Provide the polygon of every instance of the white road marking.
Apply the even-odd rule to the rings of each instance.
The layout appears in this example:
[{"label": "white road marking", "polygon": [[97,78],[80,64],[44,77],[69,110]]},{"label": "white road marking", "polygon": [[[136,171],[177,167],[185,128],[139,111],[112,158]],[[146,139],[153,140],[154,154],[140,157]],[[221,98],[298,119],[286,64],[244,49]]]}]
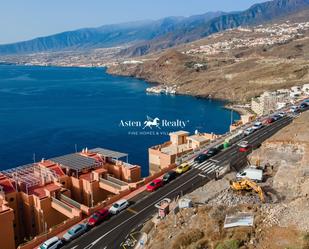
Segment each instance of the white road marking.
[{"label": "white road marking", "polygon": [[[102,239],[124,224],[136,217],[138,214],[144,211],[155,204],[157,201],[147,206],[143,209],[139,211],[140,212],[136,214],[124,221],[112,229],[108,232],[99,237],[99,238],[84,248],[90,249],[91,248]],[[171,193],[187,184],[188,183],[199,176],[200,175],[197,175],[180,185],[176,188],[172,190],[163,196],[162,195],[161,200],[163,199]]]},{"label": "white road marking", "polygon": [[211,168],[215,166],[216,165],[211,164],[207,165],[206,165],[199,169],[202,171],[204,171],[208,169],[209,168]]}]

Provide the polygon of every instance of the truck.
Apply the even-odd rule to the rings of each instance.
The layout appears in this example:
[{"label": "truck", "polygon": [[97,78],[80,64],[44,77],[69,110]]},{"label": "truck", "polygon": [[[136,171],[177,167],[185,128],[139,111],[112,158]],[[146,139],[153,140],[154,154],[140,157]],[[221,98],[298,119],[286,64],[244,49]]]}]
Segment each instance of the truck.
[{"label": "truck", "polygon": [[252,166],[250,166],[237,173],[236,176],[237,179],[249,179],[257,182],[261,182],[263,179],[263,170],[257,169],[256,167]]}]

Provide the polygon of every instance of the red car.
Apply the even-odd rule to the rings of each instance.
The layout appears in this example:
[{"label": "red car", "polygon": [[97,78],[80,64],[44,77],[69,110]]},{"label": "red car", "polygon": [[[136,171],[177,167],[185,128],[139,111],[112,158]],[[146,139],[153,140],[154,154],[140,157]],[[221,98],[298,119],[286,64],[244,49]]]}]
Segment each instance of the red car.
[{"label": "red car", "polygon": [[110,214],[108,209],[102,209],[98,211],[97,211],[91,215],[89,219],[88,220],[87,225],[91,227],[98,225],[100,223],[105,220],[109,218]]},{"label": "red car", "polygon": [[247,141],[243,141],[238,144],[239,148],[239,152],[247,152],[251,150],[252,148],[252,147]]},{"label": "red car", "polygon": [[146,189],[148,190],[146,191],[152,192],[163,186],[163,181],[160,179],[156,179],[154,180],[149,184],[148,184]]},{"label": "red car", "polygon": [[275,121],[274,118],[268,118],[265,122],[266,124],[270,124],[274,122]]}]

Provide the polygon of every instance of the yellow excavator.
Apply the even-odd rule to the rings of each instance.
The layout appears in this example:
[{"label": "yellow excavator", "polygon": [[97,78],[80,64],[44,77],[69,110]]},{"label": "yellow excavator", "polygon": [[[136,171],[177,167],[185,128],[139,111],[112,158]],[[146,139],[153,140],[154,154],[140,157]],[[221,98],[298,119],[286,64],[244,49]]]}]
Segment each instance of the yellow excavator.
[{"label": "yellow excavator", "polygon": [[265,200],[264,193],[261,187],[256,183],[248,179],[241,179],[243,180],[232,182],[234,181],[230,181],[231,190],[232,189],[236,191],[248,190],[252,190],[256,192],[259,196],[260,200],[264,203],[265,203]]}]

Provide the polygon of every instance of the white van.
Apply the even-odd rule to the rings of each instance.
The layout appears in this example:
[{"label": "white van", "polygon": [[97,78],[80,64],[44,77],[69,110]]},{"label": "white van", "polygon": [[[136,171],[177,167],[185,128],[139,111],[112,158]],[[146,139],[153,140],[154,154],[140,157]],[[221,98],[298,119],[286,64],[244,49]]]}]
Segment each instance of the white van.
[{"label": "white van", "polygon": [[39,248],[40,249],[57,249],[61,248],[63,244],[62,240],[57,237],[52,237],[52,238],[44,242]]},{"label": "white van", "polygon": [[261,182],[263,179],[263,171],[259,169],[257,169],[253,167],[248,167],[236,174],[236,178],[238,179],[242,179],[247,178],[254,181]]}]

